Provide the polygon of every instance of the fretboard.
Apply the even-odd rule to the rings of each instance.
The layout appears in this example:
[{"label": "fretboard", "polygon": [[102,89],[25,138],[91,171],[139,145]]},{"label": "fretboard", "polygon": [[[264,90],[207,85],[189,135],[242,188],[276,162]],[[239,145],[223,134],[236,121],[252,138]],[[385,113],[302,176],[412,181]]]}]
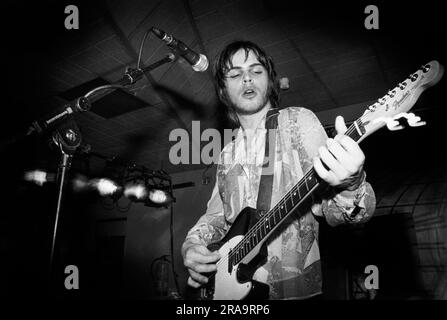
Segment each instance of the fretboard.
[{"label": "fretboard", "polygon": [[[318,186],[321,180],[318,176],[313,167],[300,179],[300,181],[285,194],[279,202],[259,219],[249,230],[242,240],[230,251],[228,260],[231,265],[235,265],[244,259],[258,244],[263,243],[280,224],[293,212],[307,199]],[[357,142],[364,133],[364,126],[359,118],[349,127],[345,134]]]}]

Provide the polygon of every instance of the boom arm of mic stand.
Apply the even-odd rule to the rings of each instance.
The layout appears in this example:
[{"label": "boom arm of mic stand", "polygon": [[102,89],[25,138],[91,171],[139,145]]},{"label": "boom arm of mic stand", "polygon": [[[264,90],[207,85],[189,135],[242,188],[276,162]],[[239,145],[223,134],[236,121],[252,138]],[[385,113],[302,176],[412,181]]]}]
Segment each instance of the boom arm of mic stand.
[{"label": "boom arm of mic stand", "polygon": [[170,53],[162,59],[142,69],[133,69],[129,68],[121,79],[114,83],[108,85],[95,88],[85,95],[77,98],[73,100],[64,106],[65,107],[64,111],[43,121],[34,121],[24,136],[27,136],[35,132],[40,133],[49,126],[70,114],[76,112],[82,112],[89,111],[92,103],[111,93],[117,89],[122,88],[135,83],[142,78],[145,73],[155,69],[164,64],[171,62],[175,59],[174,53]]},{"label": "boom arm of mic stand", "polygon": [[155,69],[164,64],[171,62],[175,59],[175,55],[171,53],[166,56],[166,57],[142,69],[136,69],[130,68],[126,71],[124,76],[119,80],[111,85],[107,85],[103,87],[99,87],[91,91],[91,97],[89,93],[84,97],[88,98],[90,103],[94,102],[111,93],[117,89],[131,85],[135,83],[142,78],[145,73]]},{"label": "boom arm of mic stand", "polygon": [[173,53],[169,53],[166,57],[142,69],[130,69],[126,72],[124,77],[120,80],[119,79],[118,84],[125,86],[130,84],[134,84],[136,81],[140,80],[145,73],[155,69],[162,65],[166,63],[172,62],[175,58],[175,56]]}]

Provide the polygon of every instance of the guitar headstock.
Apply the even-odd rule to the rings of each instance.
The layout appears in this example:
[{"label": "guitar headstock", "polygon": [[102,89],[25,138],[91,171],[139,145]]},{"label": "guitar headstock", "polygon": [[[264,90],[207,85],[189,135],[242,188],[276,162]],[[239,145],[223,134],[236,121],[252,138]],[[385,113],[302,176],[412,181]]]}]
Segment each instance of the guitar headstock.
[{"label": "guitar headstock", "polygon": [[369,107],[359,120],[362,127],[363,134],[359,140],[363,139],[385,125],[391,130],[397,130],[402,128],[397,120],[400,118],[405,117],[410,126],[417,126],[425,124],[420,118],[411,113],[407,113],[414,105],[422,92],[428,88],[436,84],[442,78],[444,70],[443,66],[436,61],[432,61],[424,65],[393,89]]}]

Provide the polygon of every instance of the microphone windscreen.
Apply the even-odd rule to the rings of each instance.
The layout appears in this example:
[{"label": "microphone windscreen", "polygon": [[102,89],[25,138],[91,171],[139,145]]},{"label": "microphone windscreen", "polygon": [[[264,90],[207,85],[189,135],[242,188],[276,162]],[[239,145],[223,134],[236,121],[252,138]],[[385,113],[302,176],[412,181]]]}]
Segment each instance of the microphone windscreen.
[{"label": "microphone windscreen", "polygon": [[209,65],[209,64],[208,60],[206,56],[202,54],[200,54],[200,57],[198,61],[195,65],[192,66],[193,70],[198,72],[202,72],[206,71]]}]

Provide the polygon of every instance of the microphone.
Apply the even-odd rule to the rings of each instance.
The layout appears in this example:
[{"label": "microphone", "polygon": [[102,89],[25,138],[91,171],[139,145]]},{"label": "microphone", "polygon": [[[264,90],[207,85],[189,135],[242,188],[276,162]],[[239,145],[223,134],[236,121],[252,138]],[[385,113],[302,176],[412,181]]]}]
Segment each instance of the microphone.
[{"label": "microphone", "polygon": [[209,64],[206,56],[202,54],[199,54],[192,50],[181,41],[176,39],[171,35],[169,35],[163,31],[155,27],[152,27],[151,31],[159,38],[166,43],[169,47],[173,49],[181,55],[186,61],[192,65],[193,70],[199,72],[203,72],[207,70]]}]

